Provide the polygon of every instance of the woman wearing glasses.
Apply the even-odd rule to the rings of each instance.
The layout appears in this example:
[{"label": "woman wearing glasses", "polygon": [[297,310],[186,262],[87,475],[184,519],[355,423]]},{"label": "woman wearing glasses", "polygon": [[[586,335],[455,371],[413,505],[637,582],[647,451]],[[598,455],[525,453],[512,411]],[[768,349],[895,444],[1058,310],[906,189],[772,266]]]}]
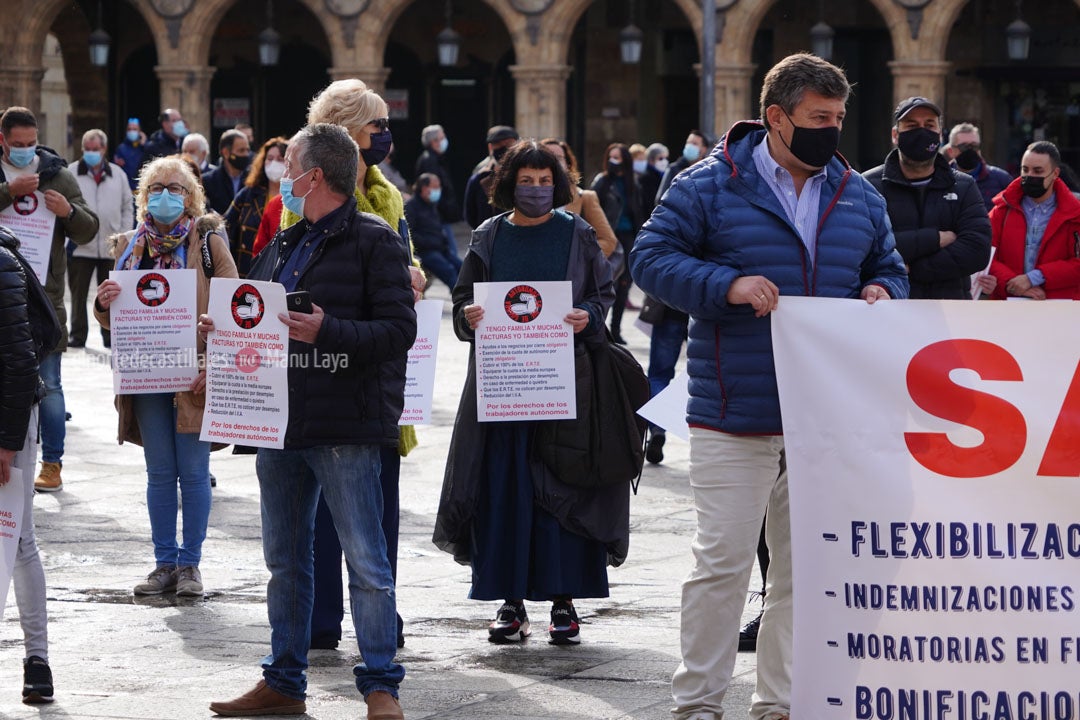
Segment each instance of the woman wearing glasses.
[{"label": "woman wearing glasses", "polygon": [[[309,124],[328,123],[343,126],[361,150],[354,194],[358,210],[378,215],[400,234],[406,242],[411,244],[400,192],[386,180],[378,166],[388,154],[392,144],[387,103],[358,79],[334,81],[312,100],[307,119]],[[315,589],[311,630],[311,647],[324,649],[336,647],[341,637],[341,625],[344,615],[341,562],[342,553],[330,512],[324,500],[320,499],[316,515],[314,549]],[[400,457],[406,455],[417,443],[415,431],[411,426],[402,426],[398,448],[382,448],[380,477],[383,496],[383,527],[390,564],[396,581],[399,516],[399,489]],[[427,280],[418,267],[412,267],[414,296],[418,301]],[[285,228],[299,221],[301,217],[285,208],[280,227]],[[403,624],[398,616],[398,646],[404,643]],[[281,199],[288,202],[287,193]]]},{"label": "woman wearing glasses", "polygon": [[[135,595],[155,595],[173,591],[180,596],[199,597],[204,593],[199,566],[211,505],[209,462],[210,444],[199,441],[205,397],[205,370],[188,391],[118,396],[119,440],[142,444],[147,465],[147,501],[156,568],[134,590]],[[196,318],[207,311],[210,280],[205,270],[212,266],[211,276],[237,278],[237,271],[218,216],[201,214],[205,205],[204,192],[180,159],[165,156],[146,165],[141,172],[136,193],[137,229],[115,237],[116,270],[175,269],[196,269]],[[116,280],[107,280],[98,286],[94,310],[101,327],[110,328],[109,308],[121,291]],[[177,511],[182,513],[182,537],[177,541]],[[200,357],[206,349],[204,339],[197,340]],[[204,258],[203,243],[208,244],[209,254]]]}]

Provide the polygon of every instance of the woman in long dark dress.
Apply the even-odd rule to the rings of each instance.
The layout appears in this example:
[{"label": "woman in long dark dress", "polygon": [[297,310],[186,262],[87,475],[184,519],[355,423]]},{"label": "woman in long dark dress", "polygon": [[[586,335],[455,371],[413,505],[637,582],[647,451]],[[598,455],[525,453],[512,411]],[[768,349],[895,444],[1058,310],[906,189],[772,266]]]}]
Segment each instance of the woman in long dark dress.
[{"label": "woman in long dark dress", "polygon": [[[471,354],[468,374],[454,430],[434,538],[435,543],[472,567],[472,600],[504,600],[488,630],[491,642],[519,641],[531,634],[524,600],[552,602],[549,636],[555,644],[575,644],[581,641],[574,598],[608,597],[607,563],[619,564],[626,553],[627,523],[610,523],[611,516],[628,515],[628,495],[622,489],[587,491],[559,483],[530,452],[533,433],[541,421],[477,422],[475,356]],[[605,315],[614,298],[610,270],[591,227],[578,217],[555,209],[571,200],[570,180],[551,151],[530,139],[516,144],[501,161],[492,189],[492,203],[510,211],[493,217],[476,229],[453,295],[455,330],[461,340],[472,343],[484,309],[473,301],[474,282],[513,282],[571,281],[573,308],[563,320],[574,329],[576,343],[603,341]]]}]

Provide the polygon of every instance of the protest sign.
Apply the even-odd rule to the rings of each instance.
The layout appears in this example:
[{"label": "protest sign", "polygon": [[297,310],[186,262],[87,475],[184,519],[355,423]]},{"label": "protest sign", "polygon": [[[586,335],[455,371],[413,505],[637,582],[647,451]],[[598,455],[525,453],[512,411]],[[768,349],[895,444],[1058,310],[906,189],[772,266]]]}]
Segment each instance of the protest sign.
[{"label": "protest sign", "polygon": [[438,344],[444,301],[435,299],[425,299],[416,303],[417,327],[416,338],[408,354],[403,412],[399,424],[406,425],[430,424],[431,420],[431,411],[433,398]]},{"label": "protest sign", "polygon": [[115,394],[141,394],[189,390],[200,371],[196,347],[196,271],[192,269],[112,271],[109,277],[120,285],[119,293],[109,306],[112,352],[113,384]]},{"label": "protest sign", "polygon": [[57,218],[53,212],[47,209],[43,192],[36,191],[32,193],[15,197],[11,205],[0,212],[0,224],[9,228],[20,240],[19,251],[33,269],[40,282],[44,285],[48,269],[55,225]]},{"label": "protest sign", "polygon": [[479,283],[474,284],[474,302],[484,308],[484,318],[476,329],[477,412],[479,422],[576,418],[576,402],[573,328],[563,320],[572,308],[570,281]]},{"label": "protest sign", "polygon": [[9,466],[9,481],[0,488],[0,614],[3,613],[13,573],[15,559],[22,529],[22,523],[25,499],[25,483],[33,483],[33,468],[25,469]]},{"label": "protest sign", "polygon": [[1080,335],[1060,331],[1080,322],[1080,304],[939,301],[881,302],[784,297],[771,319],[790,489],[795,621],[792,707],[801,718],[818,720],[1028,718],[1062,720],[1080,715],[1080,690],[1075,679],[1080,660],[1080,525],[1075,516],[1080,503]]},{"label": "protest sign", "polygon": [[201,440],[267,448],[283,448],[288,418],[288,376],[289,348],[288,329],[277,316],[286,312],[285,288],[277,283],[215,277],[211,282],[208,312],[216,327],[207,337],[207,392]]}]

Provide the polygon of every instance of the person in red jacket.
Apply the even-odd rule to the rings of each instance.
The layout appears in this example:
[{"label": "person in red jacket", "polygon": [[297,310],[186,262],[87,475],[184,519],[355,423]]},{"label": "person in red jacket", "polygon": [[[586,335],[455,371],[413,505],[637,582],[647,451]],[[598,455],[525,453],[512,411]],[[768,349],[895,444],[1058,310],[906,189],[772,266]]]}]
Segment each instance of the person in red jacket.
[{"label": "person in red jacket", "polygon": [[988,275],[978,279],[982,290],[996,299],[1005,299],[1010,296],[1025,297],[1038,300],[1055,299],[1080,299],[1080,201],[1070,191],[1061,178],[1061,162],[1059,150],[1052,142],[1040,141],[1028,146],[1022,158],[1021,175],[994,198],[994,206],[990,213],[993,246],[996,250]]}]

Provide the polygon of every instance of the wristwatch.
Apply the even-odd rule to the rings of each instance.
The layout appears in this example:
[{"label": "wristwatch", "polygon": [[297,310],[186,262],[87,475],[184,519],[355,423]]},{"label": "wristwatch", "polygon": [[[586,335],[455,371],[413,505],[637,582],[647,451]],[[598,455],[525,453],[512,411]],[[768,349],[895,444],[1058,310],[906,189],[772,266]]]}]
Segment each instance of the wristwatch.
[{"label": "wristwatch", "polygon": [[71,221],[76,213],[76,209],[74,205],[70,205],[70,210],[65,219],[65,221]]}]

